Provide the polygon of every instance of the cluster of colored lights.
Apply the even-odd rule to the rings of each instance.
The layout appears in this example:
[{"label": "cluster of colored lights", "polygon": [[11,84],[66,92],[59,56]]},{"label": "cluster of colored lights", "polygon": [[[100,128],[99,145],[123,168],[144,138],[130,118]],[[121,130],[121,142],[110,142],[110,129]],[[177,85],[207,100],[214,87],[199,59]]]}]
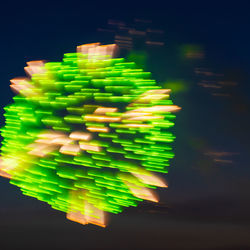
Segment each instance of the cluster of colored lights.
[{"label": "cluster of colored lights", "polygon": [[67,218],[82,224],[92,223],[102,226],[106,226],[105,212],[120,213],[125,207],[137,206],[138,202],[144,199],[157,202],[158,198],[152,190],[158,187],[167,187],[165,181],[160,177],[160,173],[167,173],[167,168],[169,161],[174,155],[170,145],[174,138],[173,134],[169,132],[169,128],[173,126],[175,115],[171,113],[179,109],[169,98],[169,90],[158,86],[149,73],[137,68],[134,62],[127,62],[122,58],[112,58],[116,49],[115,45],[88,44],[77,47],[77,53],[69,53],[65,54],[62,62],[50,62],[36,61],[28,62],[25,70],[29,77],[25,78],[16,78],[11,81],[11,88],[18,93],[14,98],[14,102],[5,108],[6,125],[0,130],[3,138],[2,146],[0,175],[10,178],[10,183],[18,186],[25,195],[31,196],[50,204],[53,208],[67,213]]}]

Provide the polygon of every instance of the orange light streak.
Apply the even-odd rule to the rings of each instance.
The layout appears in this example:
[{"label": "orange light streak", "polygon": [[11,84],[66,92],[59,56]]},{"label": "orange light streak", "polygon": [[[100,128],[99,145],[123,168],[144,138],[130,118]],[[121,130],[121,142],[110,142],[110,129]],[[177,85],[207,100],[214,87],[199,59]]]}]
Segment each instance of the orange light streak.
[{"label": "orange light streak", "polygon": [[69,138],[70,138],[74,140],[84,140],[88,141],[90,140],[92,136],[91,134],[78,131],[76,131],[72,132],[69,136]]},{"label": "orange light streak", "polygon": [[83,142],[79,142],[80,148],[83,150],[89,150],[99,152],[101,151],[101,147],[93,145],[87,144],[86,144]]},{"label": "orange light streak", "polygon": [[113,117],[105,116],[89,115],[85,115],[84,118],[87,122],[88,121],[105,122],[119,122],[121,119],[121,117]]},{"label": "orange light streak", "polygon": [[92,132],[109,132],[109,128],[107,127],[87,127],[86,129]]},{"label": "orange light streak", "polygon": [[175,105],[157,105],[152,107],[146,108],[141,108],[133,110],[133,112],[172,112],[177,111],[181,109],[179,106]]},{"label": "orange light streak", "polygon": [[117,112],[118,109],[116,108],[102,107],[97,108],[94,112],[94,114],[106,114],[107,112],[111,112],[109,113],[113,112]]},{"label": "orange light streak", "polygon": [[150,175],[146,175],[138,173],[131,173],[141,181],[146,184],[153,185],[160,187],[162,187],[167,188],[168,186],[167,184],[163,179],[152,174]]},{"label": "orange light streak", "polygon": [[60,152],[64,154],[76,156],[80,152],[80,148],[79,145],[65,145],[61,147],[59,151]]},{"label": "orange light streak", "polygon": [[157,196],[149,189],[144,187],[141,187],[126,181],[124,181],[124,182],[133,194],[135,196],[139,198],[155,202],[158,202],[159,200]]}]

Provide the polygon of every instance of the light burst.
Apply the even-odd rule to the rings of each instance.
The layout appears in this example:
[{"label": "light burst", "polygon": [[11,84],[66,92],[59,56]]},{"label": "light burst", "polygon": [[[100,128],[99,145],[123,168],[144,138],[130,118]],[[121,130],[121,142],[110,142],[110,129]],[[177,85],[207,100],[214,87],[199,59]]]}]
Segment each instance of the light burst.
[{"label": "light burst", "polygon": [[65,54],[62,62],[52,62],[34,61],[28,62],[25,68],[28,78],[16,78],[11,81],[11,87],[17,94],[13,99],[13,103],[5,107],[6,125],[0,130],[3,138],[2,146],[0,175],[10,178],[10,183],[18,186],[25,195],[31,196],[48,203],[53,208],[67,213],[67,218],[82,224],[90,223],[102,226],[106,225],[105,212],[120,213],[125,207],[137,206],[140,201],[145,200],[157,202],[158,198],[153,190],[157,187],[167,187],[166,183],[160,175],[167,172],[169,161],[174,155],[170,145],[175,137],[168,129],[173,126],[175,115],[171,113],[179,109],[169,98],[170,90],[161,88],[151,77],[150,73],[136,68],[135,62],[127,62],[122,58],[113,58],[117,45],[102,46],[98,43],[78,46],[77,53],[69,53]]}]

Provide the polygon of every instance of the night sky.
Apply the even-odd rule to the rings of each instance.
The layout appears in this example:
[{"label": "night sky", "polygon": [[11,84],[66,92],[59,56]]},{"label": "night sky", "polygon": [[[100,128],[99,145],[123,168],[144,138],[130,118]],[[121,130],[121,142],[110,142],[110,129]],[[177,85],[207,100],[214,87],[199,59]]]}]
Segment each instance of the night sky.
[{"label": "night sky", "polygon": [[[140,4],[135,2],[91,3],[74,1],[57,1],[11,2],[1,6],[0,25],[1,29],[0,122],[4,126],[3,107],[10,103],[14,95],[9,88],[9,80],[18,76],[24,76],[23,68],[27,61],[36,60],[59,61],[65,52],[74,52],[77,45],[93,42],[112,43],[112,38],[96,30],[107,27],[108,19],[119,20],[133,26],[135,18],[150,20],[156,28],[164,30],[164,46],[145,51],[139,47],[134,53],[145,52],[147,59],[144,68],[152,72],[154,78],[163,86],[174,86],[172,97],[174,103],[183,108],[177,115],[174,133],[177,137],[174,146],[175,157],[171,162],[171,167],[166,178],[169,184],[169,189],[158,190],[161,200],[159,204],[143,203],[136,208],[127,209],[122,214],[110,216],[109,226],[105,229],[91,225],[85,226],[66,220],[64,213],[51,209],[48,205],[29,197],[23,196],[17,187],[10,185],[6,179],[0,177],[0,249],[243,249],[250,249],[250,180],[249,154],[250,150],[250,78],[249,74],[250,60],[249,5],[238,0],[234,5],[223,1],[204,3],[208,1],[181,3],[162,3],[155,1]],[[203,58],[188,58],[183,51],[189,44],[197,46],[203,54]],[[210,83],[218,87],[207,87]]]}]

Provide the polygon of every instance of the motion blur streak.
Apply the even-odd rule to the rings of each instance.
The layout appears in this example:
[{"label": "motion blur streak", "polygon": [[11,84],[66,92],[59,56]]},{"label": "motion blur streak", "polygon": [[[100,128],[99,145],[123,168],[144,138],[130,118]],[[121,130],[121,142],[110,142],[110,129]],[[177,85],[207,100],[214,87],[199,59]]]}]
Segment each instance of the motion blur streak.
[{"label": "motion blur streak", "polygon": [[[24,194],[48,203],[52,208],[65,212],[68,219],[85,225],[89,223],[106,227],[106,213],[121,213],[125,207],[136,206],[143,199],[158,203],[159,199],[152,190],[157,187],[166,188],[167,184],[161,175],[168,172],[166,168],[169,164],[170,159],[174,157],[170,144],[174,141],[175,137],[168,129],[174,126],[175,112],[181,109],[169,99],[170,90],[161,88],[151,77],[151,73],[137,68],[135,62],[128,62],[121,58],[112,58],[117,50],[117,46],[113,44],[103,46],[98,43],[77,46],[77,53],[69,53],[65,54],[62,62],[54,62],[34,61],[28,62],[25,68],[28,78],[16,78],[11,80],[11,88],[18,94],[13,99],[13,103],[5,108],[6,125],[1,130],[1,134],[4,139],[2,145],[0,175],[10,179],[10,183],[19,187]],[[135,30],[130,29],[130,34],[145,35]]]}]

